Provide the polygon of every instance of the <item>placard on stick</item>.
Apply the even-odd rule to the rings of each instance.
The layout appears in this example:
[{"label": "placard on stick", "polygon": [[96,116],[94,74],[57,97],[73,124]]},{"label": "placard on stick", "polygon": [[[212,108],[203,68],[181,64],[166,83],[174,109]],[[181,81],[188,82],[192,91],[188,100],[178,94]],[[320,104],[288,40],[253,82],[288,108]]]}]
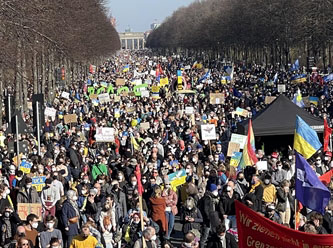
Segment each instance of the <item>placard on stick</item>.
[{"label": "placard on stick", "polygon": [[117,78],[116,81],[116,86],[124,86],[125,84],[125,79],[121,78]]},{"label": "placard on stick", "polygon": [[77,123],[77,118],[76,114],[67,114],[69,115],[65,115],[64,118],[64,123],[66,124],[73,123]]},{"label": "placard on stick", "polygon": [[224,104],[224,95],[221,93],[210,93],[210,104]]},{"label": "placard on stick", "polygon": [[239,152],[240,150],[240,144],[232,142],[229,142],[227,153],[227,156],[232,157],[234,153],[235,152]]}]

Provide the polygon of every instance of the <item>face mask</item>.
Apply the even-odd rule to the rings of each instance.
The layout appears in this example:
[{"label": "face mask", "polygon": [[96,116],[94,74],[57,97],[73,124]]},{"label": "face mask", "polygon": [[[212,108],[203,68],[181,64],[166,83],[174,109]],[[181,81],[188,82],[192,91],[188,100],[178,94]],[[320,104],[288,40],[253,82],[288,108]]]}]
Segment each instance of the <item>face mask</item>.
[{"label": "face mask", "polygon": [[171,185],[166,185],[165,188],[167,189],[171,188]]},{"label": "face mask", "polygon": [[88,179],[84,179],[83,181],[85,184],[89,183],[89,180]]},{"label": "face mask", "polygon": [[78,199],[77,195],[76,197],[75,195],[73,198],[73,201],[77,201]]},{"label": "face mask", "polygon": [[9,218],[10,216],[10,212],[5,212],[5,217]]},{"label": "face mask", "polygon": [[15,175],[15,170],[10,170],[10,174],[13,175]]},{"label": "face mask", "polygon": [[104,180],[99,180],[100,185],[101,184],[104,184]]},{"label": "face mask", "polygon": [[154,234],[151,238],[152,241],[155,241],[157,238],[156,234],[155,236]]},{"label": "face mask", "polygon": [[227,186],[226,191],[229,192],[233,189],[232,188],[231,186]]},{"label": "face mask", "polygon": [[292,160],[292,156],[287,157],[290,159],[288,160]]},{"label": "face mask", "polygon": [[133,186],[136,186],[137,184],[137,182],[135,181],[133,181],[131,182]]},{"label": "face mask", "polygon": [[278,170],[281,171],[282,170],[282,166],[278,166]]},{"label": "face mask", "polygon": [[184,170],[187,172],[185,173],[190,173],[190,170],[188,169]]},{"label": "face mask", "polygon": [[10,194],[10,190],[8,189],[6,189],[6,193],[7,195]]},{"label": "face mask", "polygon": [[244,178],[239,178],[238,181],[243,182],[244,180]]},{"label": "face mask", "polygon": [[272,158],[272,161],[275,162],[278,160],[276,158]]},{"label": "face mask", "polygon": [[118,177],[119,180],[122,180],[123,178],[122,174],[121,176],[120,174]]},{"label": "face mask", "polygon": [[215,191],[211,193],[215,196],[218,196],[218,191]]},{"label": "face mask", "polygon": [[269,179],[265,179],[264,182],[267,186],[270,182],[270,180]]},{"label": "face mask", "polygon": [[85,190],[83,190],[81,191],[84,196],[87,192],[86,190]]},{"label": "face mask", "polygon": [[60,248],[60,246],[51,246],[51,248]]},{"label": "face mask", "polygon": [[137,224],[141,221],[133,221],[134,224]]},{"label": "face mask", "polygon": [[22,177],[17,177],[17,180],[20,180],[18,181],[22,180]]},{"label": "face mask", "polygon": [[316,163],[317,166],[320,166],[321,164],[321,160],[317,160]]},{"label": "face mask", "polygon": [[2,196],[3,199],[6,199],[7,195],[5,192]]},{"label": "face mask", "polygon": [[47,223],[46,225],[48,229],[52,229],[54,225],[54,223]]},{"label": "face mask", "polygon": [[148,181],[145,179],[143,179],[142,182],[144,184]]},{"label": "face mask", "polygon": [[324,157],[324,160],[327,161],[329,160],[329,157]]},{"label": "face mask", "polygon": [[35,230],[38,226],[38,223],[33,223],[32,226]]},{"label": "face mask", "polygon": [[41,174],[45,171],[42,169],[40,169],[39,172]]}]

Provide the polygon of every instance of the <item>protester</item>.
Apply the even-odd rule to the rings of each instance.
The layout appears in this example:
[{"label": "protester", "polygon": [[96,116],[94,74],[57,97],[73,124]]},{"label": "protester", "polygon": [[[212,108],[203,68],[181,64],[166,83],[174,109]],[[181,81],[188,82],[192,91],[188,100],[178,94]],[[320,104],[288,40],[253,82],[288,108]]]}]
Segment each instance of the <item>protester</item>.
[{"label": "protester", "polygon": [[78,235],[73,238],[71,242],[70,248],[81,248],[92,247],[96,247],[96,246],[98,243],[97,239],[93,236],[90,233],[89,225],[86,224],[81,227],[81,234]]}]

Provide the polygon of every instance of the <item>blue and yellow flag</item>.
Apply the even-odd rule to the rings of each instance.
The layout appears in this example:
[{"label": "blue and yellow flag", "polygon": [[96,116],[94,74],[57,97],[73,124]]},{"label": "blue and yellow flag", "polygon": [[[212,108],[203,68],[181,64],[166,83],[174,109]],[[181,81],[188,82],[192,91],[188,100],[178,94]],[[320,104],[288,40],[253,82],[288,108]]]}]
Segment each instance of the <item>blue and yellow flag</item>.
[{"label": "blue and yellow flag", "polygon": [[317,106],[318,104],[319,98],[317,97],[310,96],[309,98],[309,102]]},{"label": "blue and yellow flag", "polygon": [[297,152],[301,154],[307,159],[308,159],[320,149],[322,145],[319,140],[318,136],[315,130],[314,130],[302,119],[297,115],[296,120],[296,128],[294,138],[294,148]]},{"label": "blue and yellow flag", "polygon": [[307,75],[305,74],[297,74],[299,75],[295,75],[290,78],[292,84],[293,83],[303,83],[307,81]]},{"label": "blue and yellow flag", "polygon": [[125,65],[123,68],[123,72],[128,72],[129,70],[129,65]]}]

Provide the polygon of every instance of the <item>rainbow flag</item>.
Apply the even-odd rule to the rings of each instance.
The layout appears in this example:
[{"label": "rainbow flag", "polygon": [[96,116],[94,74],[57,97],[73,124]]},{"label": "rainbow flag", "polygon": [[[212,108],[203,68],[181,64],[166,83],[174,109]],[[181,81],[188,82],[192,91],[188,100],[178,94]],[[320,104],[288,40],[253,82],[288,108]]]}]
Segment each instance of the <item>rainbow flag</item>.
[{"label": "rainbow flag", "polygon": [[246,166],[251,166],[255,165],[258,161],[258,160],[255,153],[255,144],[254,133],[252,127],[252,121],[253,120],[249,119],[248,129],[248,133],[247,138],[243,151],[243,153],[241,161],[239,165],[242,169],[243,168]]}]

